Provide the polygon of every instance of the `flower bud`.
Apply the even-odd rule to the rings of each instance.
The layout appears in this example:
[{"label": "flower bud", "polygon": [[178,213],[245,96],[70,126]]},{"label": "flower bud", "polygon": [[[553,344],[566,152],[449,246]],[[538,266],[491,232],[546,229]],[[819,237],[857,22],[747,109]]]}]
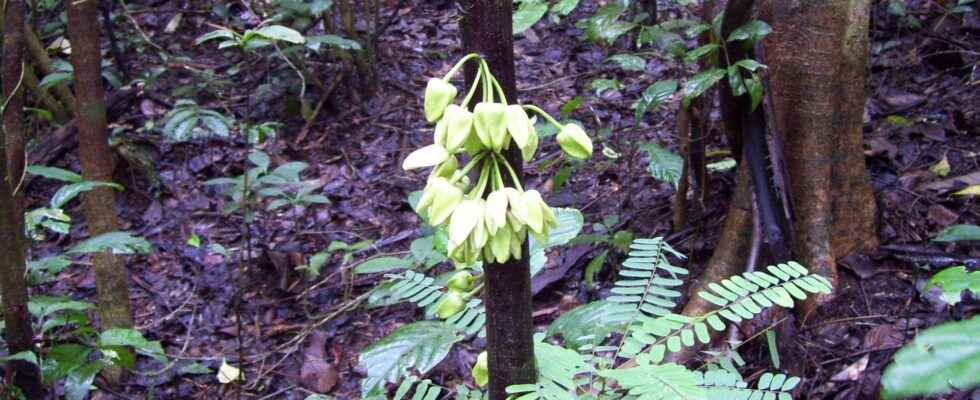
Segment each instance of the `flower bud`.
[{"label": "flower bud", "polygon": [[427,211],[433,202],[437,191],[433,182],[440,179],[444,181],[445,179],[438,177],[430,178],[429,182],[424,189],[420,198],[416,206],[416,212],[425,219],[429,215]]},{"label": "flower bud", "polygon": [[591,157],[593,149],[593,145],[591,140],[585,132],[580,126],[571,123],[564,126],[557,136],[557,140],[564,151],[573,158],[584,159]]},{"label": "flower bud", "polygon": [[438,226],[445,222],[453,213],[456,208],[463,200],[463,191],[445,179],[433,181],[433,190],[435,191],[431,207],[429,211],[430,224],[434,226]]},{"label": "flower bud", "polygon": [[441,118],[437,123],[434,130],[434,143],[441,145],[444,147],[446,146],[447,134],[448,126],[446,118]]},{"label": "flower bud", "polygon": [[449,241],[457,243],[463,243],[478,224],[483,220],[484,212],[484,208],[482,199],[476,199],[472,200],[464,200],[456,207],[451,216],[448,230],[449,236]]},{"label": "flower bud", "polygon": [[472,367],[471,374],[475,382],[478,386],[483,387],[487,385],[489,379],[488,360],[488,353],[484,351],[478,355],[476,364]]},{"label": "flower bud", "polygon": [[517,222],[521,225],[527,224],[529,209],[528,205],[522,193],[516,190],[511,188],[511,190],[507,191],[508,200],[510,208],[510,213]]},{"label": "flower bud", "polygon": [[450,290],[461,291],[465,291],[469,289],[472,285],[475,279],[469,271],[463,270],[455,273],[448,281],[447,286]]},{"label": "flower bud", "polygon": [[404,160],[402,166],[404,170],[409,170],[413,169],[429,167],[437,165],[441,163],[449,158],[449,154],[445,148],[438,144],[433,144],[431,145],[425,146],[414,151]]},{"label": "flower bud", "polygon": [[529,119],[525,110],[519,105],[508,105],[506,109],[507,130],[519,148],[523,150],[529,144],[529,135],[531,127]]},{"label": "flower bud", "polygon": [[534,232],[542,233],[544,228],[544,219],[542,207],[547,207],[537,190],[527,190],[522,196],[523,201],[527,207],[527,217],[525,223]]},{"label": "flower bud", "polygon": [[446,319],[461,311],[465,306],[465,301],[460,293],[450,289],[439,302],[436,309],[437,316],[441,319]]},{"label": "flower bud", "polygon": [[511,234],[513,235],[510,241],[510,245],[511,255],[514,259],[520,259],[522,256],[522,249],[525,236],[526,238],[526,233],[522,232],[516,232],[516,231]]},{"label": "flower bud", "polygon": [[489,234],[484,223],[485,219],[484,215],[480,215],[480,217],[476,225],[473,229],[469,237],[470,243],[475,251],[481,250],[485,245],[489,239]]},{"label": "flower bud", "polygon": [[530,162],[533,158],[537,150],[539,143],[539,138],[534,127],[532,121],[532,125],[530,127],[528,137],[528,142],[526,146],[521,149],[522,155],[525,162]]},{"label": "flower bud", "polygon": [[459,165],[458,160],[455,156],[450,155],[447,160],[446,160],[433,169],[430,175],[430,179],[435,178],[433,177],[451,178],[458,169]]},{"label": "flower bud", "polygon": [[455,104],[451,104],[445,109],[446,129],[446,148],[449,153],[455,153],[467,140],[473,128],[473,114],[468,110]]},{"label": "flower bud", "polygon": [[486,209],[485,222],[491,236],[497,233],[498,229],[506,225],[506,217],[508,201],[506,192],[502,190],[496,190],[488,195],[486,202],[487,210]]},{"label": "flower bud", "polygon": [[450,83],[442,79],[434,78],[430,78],[425,89],[424,102],[424,113],[428,122],[434,122],[440,119],[447,107],[455,98],[457,94],[457,88]]},{"label": "flower bud", "polygon": [[[489,247],[494,258],[499,263],[503,263],[507,261],[510,254],[510,244],[513,234],[511,230],[506,225],[498,229],[497,233],[490,238]],[[488,257],[487,261],[492,261]]]},{"label": "flower bud", "polygon": [[507,120],[506,106],[500,103],[488,103],[480,102],[474,108],[474,125],[478,136],[483,144],[487,147],[497,151],[501,149],[506,138],[507,128]]}]

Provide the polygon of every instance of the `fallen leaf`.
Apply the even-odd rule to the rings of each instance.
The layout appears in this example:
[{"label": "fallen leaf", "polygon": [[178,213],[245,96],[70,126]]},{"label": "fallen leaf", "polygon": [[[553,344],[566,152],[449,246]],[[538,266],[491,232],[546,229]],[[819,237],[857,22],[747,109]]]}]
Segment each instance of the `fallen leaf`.
[{"label": "fallen leaf", "polygon": [[953,195],[960,196],[975,196],[980,195],[980,184],[976,185],[972,185],[953,193]]},{"label": "fallen leaf", "polygon": [[951,167],[949,163],[948,158],[944,155],[942,159],[929,169],[939,177],[945,177],[950,173]]},{"label": "fallen leaf", "polygon": [[832,381],[855,381],[859,379],[862,373],[867,367],[869,360],[869,355],[865,354],[861,359],[845,368],[831,378]]},{"label": "fallen leaf", "polygon": [[227,384],[239,380],[243,379],[240,369],[230,365],[224,359],[221,365],[217,374],[217,378],[220,383]]},{"label": "fallen leaf", "polygon": [[322,331],[316,331],[311,334],[309,343],[304,352],[304,359],[300,373],[300,384],[304,387],[312,391],[319,393],[327,393],[331,391],[336,384],[338,377],[336,367],[325,360],[325,349],[327,334]]}]

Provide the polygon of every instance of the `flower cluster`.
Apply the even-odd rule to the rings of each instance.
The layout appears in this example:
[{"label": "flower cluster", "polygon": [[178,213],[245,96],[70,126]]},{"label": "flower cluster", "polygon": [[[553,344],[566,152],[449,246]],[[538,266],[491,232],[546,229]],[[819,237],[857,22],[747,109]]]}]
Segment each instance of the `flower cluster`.
[{"label": "flower cluster", "polygon": [[[434,143],[414,151],[402,162],[405,170],[434,167],[416,209],[431,225],[446,228],[448,235],[448,257],[463,265],[483,261],[501,263],[520,258],[524,241],[528,233],[545,243],[550,229],[558,225],[554,213],[536,190],[523,190],[516,172],[502,154],[513,145],[517,146],[525,161],[531,161],[538,148],[539,138],[535,128],[536,118],[529,118],[527,112],[535,112],[560,129],[556,140],[567,155],[574,158],[587,159],[592,155],[592,141],[580,126],[572,124],[563,125],[534,105],[508,105],[502,88],[490,71],[486,61],[474,54],[464,57],[444,78],[430,78],[425,91],[424,111],[427,121],[435,124]],[[464,64],[470,60],[479,62],[477,78],[460,104],[454,104],[458,90],[449,81]],[[478,87],[482,88],[482,100],[470,112],[467,108]],[[478,167],[477,181],[472,183],[469,174]],[[460,169],[460,156],[467,157],[467,164]]]}]

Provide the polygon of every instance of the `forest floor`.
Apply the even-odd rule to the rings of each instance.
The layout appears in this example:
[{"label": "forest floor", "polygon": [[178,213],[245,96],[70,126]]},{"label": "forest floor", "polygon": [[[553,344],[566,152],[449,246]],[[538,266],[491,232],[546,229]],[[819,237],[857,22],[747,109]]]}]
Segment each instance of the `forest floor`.
[{"label": "forest floor", "polygon": [[[195,361],[216,371],[223,359],[238,360],[240,346],[244,347],[248,398],[304,399],[311,382],[300,378],[301,367],[311,359],[325,362],[317,377],[330,396],[345,399],[359,398],[358,351],[403,324],[421,316],[413,305],[367,308],[360,301],[382,278],[378,275],[349,275],[341,270],[369,256],[405,254],[412,239],[418,237],[420,222],[406,200],[407,193],[422,188],[424,176],[402,172],[400,162],[411,150],[431,141],[431,130],[420,113],[422,92],[428,77],[443,75],[461,55],[456,11],[451,2],[409,1],[378,41],[378,94],[369,98],[350,84],[343,83],[304,138],[299,137],[304,121],[290,114],[282,98],[256,99],[256,86],[271,82],[265,62],[256,64],[246,80],[225,87],[220,98],[201,92],[196,101],[253,122],[282,121],[278,137],[259,147],[272,156],[273,166],[290,160],[310,163],[304,177],[316,179],[332,204],[258,213],[249,230],[252,251],[239,275],[240,265],[210,250],[217,243],[238,255],[243,246],[243,218],[221,214],[227,199],[205,180],[241,174],[251,147],[240,138],[168,143],[156,133],[135,133],[149,121],[159,121],[167,110],[158,104],[178,100],[172,90],[200,79],[173,60],[154,91],[110,125],[151,143],[158,156],[153,173],[119,162],[116,177],[127,189],[118,197],[126,229],[147,238],[155,246],[152,255],[128,259],[137,325],[150,339],[159,340],[179,367]],[[963,316],[976,305],[949,308],[921,289],[932,272],[945,265],[937,254],[960,260],[980,260],[980,247],[929,241],[944,227],[958,223],[980,223],[976,198],[949,195],[959,185],[950,178],[980,172],[980,102],[977,95],[980,22],[975,12],[955,18],[934,11],[912,14],[924,28],[907,28],[881,4],[876,7],[865,131],[867,159],[880,212],[880,252],[841,260],[842,278],[836,301],[805,322],[789,318],[792,335],[778,337],[784,368],[789,364],[804,377],[800,398],[872,398],[891,355],[920,329]],[[661,79],[687,77],[685,65],[653,59],[644,73],[625,73],[604,60],[621,50],[584,43],[574,21],[591,13],[587,5],[559,23],[543,21],[515,40],[519,97],[556,114],[562,105],[581,94],[585,102],[571,114],[594,134],[598,151],[605,146],[623,154],[615,161],[598,154],[561,185],[552,180],[558,165],[527,165],[529,182],[554,206],[579,208],[585,216],[585,235],[608,216],[616,216],[615,228],[633,231],[637,237],[664,236],[690,259],[685,263],[695,278],[714,248],[734,181],[733,170],[711,172],[706,213],[687,230],[671,231],[673,187],[650,177],[648,156],[636,146],[652,140],[677,151],[674,137],[676,100],[652,111],[636,124],[630,106],[647,86]],[[535,323],[542,327],[573,306],[604,297],[623,254],[613,251],[593,288],[583,282],[583,267],[605,248],[579,244],[551,250],[545,271],[535,278]],[[211,46],[192,46],[195,37],[208,31],[208,12],[186,14],[176,34],[163,31],[168,21],[187,7],[135,15],[154,40],[180,52],[199,68],[214,68],[217,78],[231,65]],[[177,367],[158,374],[133,376],[117,391],[132,398],[211,399],[231,396],[213,375],[180,374]],[[345,265],[342,254],[335,254],[312,281],[293,270],[308,257],[336,242],[375,241]],[[476,344],[460,346],[429,375],[449,387],[468,381]],[[57,281],[34,291],[95,297],[93,269],[77,265],[64,271]],[[772,368],[765,340],[755,340],[740,348],[746,376]],[[76,224],[71,235],[34,246],[34,255],[43,255],[84,235],[84,224]],[[28,192],[29,208],[45,203],[56,187],[38,182]],[[624,86],[597,96],[587,87],[592,79],[616,77]],[[720,119],[714,112],[709,150],[723,149]],[[233,301],[237,284],[242,288],[241,333],[237,327]],[[929,169],[945,158],[952,169],[942,178]],[[132,54],[148,68],[161,63],[151,55]],[[78,162],[71,154],[55,165],[78,170]],[[543,140],[542,155],[559,152],[553,140]],[[199,248],[187,243],[193,233],[202,239]],[[117,28],[127,35],[134,32],[129,24]],[[101,390],[94,398],[113,398]]]}]

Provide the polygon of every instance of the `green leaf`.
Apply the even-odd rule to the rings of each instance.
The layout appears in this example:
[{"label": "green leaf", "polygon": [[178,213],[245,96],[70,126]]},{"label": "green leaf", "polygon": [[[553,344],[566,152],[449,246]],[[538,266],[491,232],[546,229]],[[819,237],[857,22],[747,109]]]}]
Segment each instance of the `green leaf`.
[{"label": "green leaf", "polygon": [[99,347],[130,347],[160,361],[165,360],[164,351],[159,341],[152,341],[148,340],[137,330],[125,328],[112,328],[102,332],[99,337]]},{"label": "green leaf", "polygon": [[699,96],[709,89],[726,76],[726,69],[714,68],[697,74],[689,79],[685,84],[684,91],[683,103],[685,107],[688,107],[693,99]]},{"label": "green leaf", "polygon": [[980,297],[980,271],[976,271],[968,272],[965,266],[952,267],[947,268],[934,275],[928,282],[925,288],[927,290],[934,286],[939,286],[942,290],[942,299],[950,305],[955,305],[961,301],[961,292],[965,290],[971,291]]},{"label": "green leaf", "polygon": [[148,254],[153,251],[150,243],[144,239],[123,231],[113,231],[96,236],[85,240],[77,244],[65,253],[73,254],[100,253],[106,251],[110,251],[115,254]]},{"label": "green leaf", "polygon": [[86,364],[72,371],[68,376],[64,383],[65,391],[65,398],[69,400],[84,400],[94,387],[92,384],[98,372],[102,370],[103,364],[101,360]]},{"label": "green leaf", "polygon": [[271,40],[283,41],[295,44],[301,44],[305,42],[303,35],[299,32],[293,29],[279,25],[269,25],[254,32],[258,35]]},{"label": "green leaf", "polygon": [[946,323],[923,331],[917,335],[913,341],[895,354],[893,363],[886,368],[882,378],[882,398],[887,399],[896,399],[914,396],[937,395],[945,394],[954,389],[965,391],[980,385],[980,341],[980,316],[973,316],[970,320]]},{"label": "green leaf", "polygon": [[322,45],[326,45],[345,50],[361,50],[362,46],[356,41],[331,34],[327,34],[325,35],[320,35],[307,38],[307,47],[314,51],[318,51]]},{"label": "green leaf", "polygon": [[947,227],[932,240],[938,242],[963,241],[980,241],[980,226],[965,224],[958,224]]},{"label": "green leaf", "polygon": [[310,15],[315,17],[320,16],[331,8],[333,4],[332,0],[314,0],[310,5],[309,11]]},{"label": "green leaf", "polygon": [[764,22],[759,20],[753,20],[738,28],[731,32],[727,40],[729,42],[741,40],[746,40],[750,43],[755,43],[762,38],[772,32],[772,28]]},{"label": "green leaf", "polygon": [[584,280],[587,286],[591,289],[594,285],[594,281],[596,276],[601,270],[604,265],[609,253],[609,250],[603,250],[600,254],[592,259],[587,265],[584,271]]},{"label": "green leaf", "polygon": [[653,142],[640,143],[639,148],[649,154],[650,160],[648,170],[655,179],[672,184],[676,188],[679,182],[683,167],[683,158],[664,148]]},{"label": "green leaf", "polygon": [[599,342],[612,333],[621,331],[627,322],[621,311],[622,307],[616,303],[600,300],[579,306],[565,313],[551,323],[546,332],[546,336],[560,335],[564,340],[567,348],[578,350],[581,346]]},{"label": "green leaf", "polygon": [[618,80],[614,79],[596,79],[591,81],[589,85],[589,89],[593,91],[596,96],[600,96],[603,92],[611,90],[618,90],[622,88],[622,84]]},{"label": "green leaf", "polygon": [[560,0],[552,5],[551,10],[554,13],[561,16],[566,16],[572,12],[578,5],[580,1],[578,0]]},{"label": "green leaf", "polygon": [[24,361],[29,362],[35,365],[39,365],[37,357],[33,352],[29,350],[25,350],[11,355],[0,357],[0,363],[6,363],[12,361]]},{"label": "green leaf", "polygon": [[678,83],[676,80],[667,80],[663,81],[658,81],[644,90],[642,97],[634,106],[636,119],[638,124],[646,112],[657,107],[672,96],[677,91]]},{"label": "green leaf", "polygon": [[607,61],[611,61],[615,62],[623,69],[629,71],[645,71],[647,62],[644,58],[630,54],[618,54],[608,58]]},{"label": "green leaf", "polygon": [[528,29],[540,20],[546,13],[548,9],[548,4],[540,0],[525,0],[520,5],[517,10],[513,15],[513,26],[512,33],[516,35]]},{"label": "green leaf", "polygon": [[560,112],[560,118],[564,119],[568,117],[573,111],[580,107],[584,99],[582,96],[577,96],[567,102],[561,107]]},{"label": "green leaf", "polygon": [[720,45],[712,43],[710,43],[699,47],[687,53],[684,58],[685,63],[691,63],[695,62],[702,57],[710,54],[720,48]]},{"label": "green leaf", "polygon": [[29,174],[70,183],[77,183],[85,180],[82,176],[72,171],[67,170],[55,167],[42,166],[38,165],[29,165],[26,170]]},{"label": "green leaf", "polygon": [[269,155],[259,150],[255,150],[248,155],[249,162],[251,162],[263,171],[267,171],[271,162]]},{"label": "green leaf", "polygon": [[47,75],[40,81],[39,86],[46,89],[62,83],[66,83],[73,80],[73,72],[54,72]]},{"label": "green leaf", "polygon": [[201,238],[195,233],[193,233],[187,238],[186,243],[190,246],[195,248],[199,248],[201,245]]},{"label": "green leaf", "polygon": [[414,264],[412,260],[406,258],[386,257],[378,257],[365,261],[354,268],[354,274],[364,274],[384,272],[411,268]]},{"label": "green leaf", "polygon": [[766,66],[753,59],[743,59],[735,63],[735,66],[745,69],[751,72],[755,72],[758,69],[762,68],[766,68]]},{"label": "green leaf", "polygon": [[219,29],[204,34],[195,39],[194,45],[197,46],[208,41],[218,39],[223,39],[235,41],[236,37],[235,33],[227,29]]},{"label": "green leaf", "polygon": [[410,251],[415,261],[425,266],[425,268],[429,268],[437,264],[446,260],[447,258],[444,252],[438,250],[435,245],[435,235],[430,235],[414,240],[410,246]]},{"label": "green leaf", "polygon": [[449,324],[439,321],[420,321],[403,326],[361,351],[358,360],[358,366],[368,374],[362,382],[362,397],[377,396],[384,395],[384,386],[386,382],[395,383],[412,369],[423,375],[444,359],[454,344],[461,339],[456,333],[456,328]]},{"label": "green leaf", "polygon": [[532,241],[529,245],[531,253],[551,247],[565,245],[573,239],[578,236],[584,224],[584,218],[582,214],[579,210],[572,208],[552,208],[558,224],[556,228],[552,229],[549,233],[548,243],[544,244],[538,243],[530,235],[528,239]]},{"label": "green leaf", "polygon": [[52,197],[50,202],[51,208],[60,209],[66,204],[81,193],[101,187],[110,187],[121,191],[124,188],[118,184],[110,182],[88,181],[83,181],[62,186]]},{"label": "green leaf", "polygon": [[201,364],[194,362],[182,366],[179,370],[177,374],[186,375],[208,375],[214,372],[211,369]]}]

